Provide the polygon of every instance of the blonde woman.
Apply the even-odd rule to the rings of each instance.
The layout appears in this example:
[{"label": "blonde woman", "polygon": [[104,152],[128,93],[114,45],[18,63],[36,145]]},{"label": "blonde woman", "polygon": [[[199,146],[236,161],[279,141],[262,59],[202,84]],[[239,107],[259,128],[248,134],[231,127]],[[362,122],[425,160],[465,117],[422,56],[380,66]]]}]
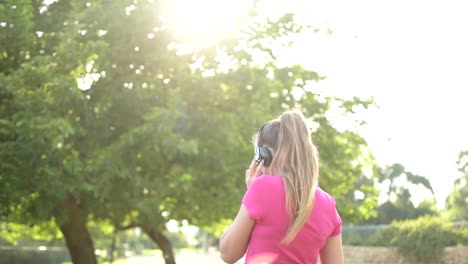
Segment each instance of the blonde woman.
[{"label": "blonde woman", "polygon": [[265,123],[259,130],[254,141],[256,156],[246,171],[245,180],[247,187],[239,212],[230,227],[225,231],[220,240],[220,248],[221,258],[228,263],[234,263],[245,255],[245,263],[250,264],[285,263],[316,263],[319,255],[322,264],[339,264],[344,263],[341,235],[341,219],[336,209],[333,197],[317,186],[319,174],[318,152],[311,139],[310,130],[302,113],[296,110],[283,112],[278,118]]}]

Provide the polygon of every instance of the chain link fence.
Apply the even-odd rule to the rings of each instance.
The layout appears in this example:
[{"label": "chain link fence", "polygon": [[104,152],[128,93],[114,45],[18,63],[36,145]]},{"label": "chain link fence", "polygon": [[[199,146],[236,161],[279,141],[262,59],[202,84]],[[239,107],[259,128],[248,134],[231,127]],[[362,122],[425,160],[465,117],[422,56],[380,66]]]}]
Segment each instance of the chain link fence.
[{"label": "chain link fence", "polygon": [[371,245],[371,239],[378,231],[389,227],[391,225],[346,225],[348,226],[343,226],[342,230],[342,234],[343,244],[346,245],[360,246],[361,245]]},{"label": "chain link fence", "polygon": [[36,247],[20,246],[22,247],[14,246],[0,246],[0,264],[25,264],[29,263],[40,264],[61,264],[65,262],[71,262],[69,254],[67,248],[63,247],[46,247],[44,246]]},{"label": "chain link fence", "polygon": [[[379,231],[390,227],[390,225],[345,225],[342,229],[342,236],[344,245],[360,246],[365,246],[372,245],[372,237]],[[468,221],[459,221],[450,223],[455,227],[460,228],[464,227],[468,227]]]}]

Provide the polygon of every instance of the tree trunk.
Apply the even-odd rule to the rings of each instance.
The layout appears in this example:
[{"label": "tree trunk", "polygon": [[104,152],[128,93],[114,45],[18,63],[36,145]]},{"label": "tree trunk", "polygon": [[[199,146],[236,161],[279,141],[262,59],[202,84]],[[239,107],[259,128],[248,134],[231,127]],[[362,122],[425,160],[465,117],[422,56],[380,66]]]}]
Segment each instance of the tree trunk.
[{"label": "tree trunk", "polygon": [[110,255],[109,263],[112,264],[114,260],[114,255],[116,240],[117,231],[115,229],[113,235],[112,239],[110,251],[109,255]]},{"label": "tree trunk", "polygon": [[166,264],[176,264],[173,251],[172,246],[170,242],[162,233],[158,231],[154,228],[149,226],[142,226],[143,231],[156,243],[161,250],[162,250],[164,259]]},{"label": "tree trunk", "polygon": [[94,246],[86,225],[87,219],[87,215],[84,209],[79,206],[79,201],[72,197],[71,196],[63,205],[62,209],[65,217],[64,222],[60,224],[60,229],[64,236],[73,264],[97,264],[97,259],[94,253]]}]

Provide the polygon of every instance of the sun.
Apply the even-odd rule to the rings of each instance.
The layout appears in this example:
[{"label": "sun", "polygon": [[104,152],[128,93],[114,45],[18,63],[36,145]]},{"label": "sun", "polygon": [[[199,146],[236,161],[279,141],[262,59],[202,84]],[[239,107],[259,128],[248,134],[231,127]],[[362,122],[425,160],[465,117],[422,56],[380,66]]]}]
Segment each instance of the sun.
[{"label": "sun", "polygon": [[176,35],[179,40],[193,44],[200,45],[208,45],[213,43],[238,31],[243,19],[247,17],[253,5],[253,0],[166,0],[162,2],[163,16],[167,21],[168,26]]}]

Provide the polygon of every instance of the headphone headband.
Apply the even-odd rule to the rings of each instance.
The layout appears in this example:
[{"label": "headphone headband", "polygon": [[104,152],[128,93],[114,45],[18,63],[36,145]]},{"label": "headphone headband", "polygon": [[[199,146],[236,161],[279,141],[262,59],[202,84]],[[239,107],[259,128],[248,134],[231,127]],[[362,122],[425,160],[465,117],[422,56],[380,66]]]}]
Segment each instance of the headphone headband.
[{"label": "headphone headband", "polygon": [[264,123],[260,128],[257,133],[255,140],[255,144],[254,148],[255,154],[255,160],[258,162],[264,161],[264,166],[266,167],[270,165],[273,158],[271,152],[268,148],[263,146],[259,146],[259,142],[261,133],[262,133],[263,129],[267,123]]}]

